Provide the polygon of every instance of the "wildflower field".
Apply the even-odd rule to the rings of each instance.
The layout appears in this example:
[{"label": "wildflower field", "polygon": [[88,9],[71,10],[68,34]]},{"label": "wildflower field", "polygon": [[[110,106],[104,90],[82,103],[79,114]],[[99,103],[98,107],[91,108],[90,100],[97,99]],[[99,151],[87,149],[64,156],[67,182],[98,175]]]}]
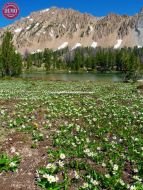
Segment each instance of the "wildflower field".
[{"label": "wildflower field", "polygon": [[[128,189],[133,190],[143,190],[143,91],[138,89],[136,84],[113,83],[77,82],[55,82],[27,80],[20,80],[1,80],[0,83],[0,190],[59,190],[124,190]],[[84,92],[92,92],[91,94],[73,93],[68,94],[67,91],[73,92],[77,91]]]}]

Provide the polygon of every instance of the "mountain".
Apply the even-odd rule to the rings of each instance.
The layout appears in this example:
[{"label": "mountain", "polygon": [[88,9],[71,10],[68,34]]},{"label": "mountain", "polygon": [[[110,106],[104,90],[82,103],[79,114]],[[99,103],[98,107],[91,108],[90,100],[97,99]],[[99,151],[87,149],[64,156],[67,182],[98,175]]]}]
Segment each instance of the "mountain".
[{"label": "mountain", "polygon": [[14,43],[17,49],[23,54],[27,49],[30,52],[36,52],[41,51],[45,48],[50,48],[54,50],[60,49],[64,48],[68,46],[71,50],[81,46],[85,47],[90,46],[96,48],[97,46],[106,47],[120,48],[125,46],[129,47],[138,46],[138,47],[143,46],[143,9],[141,9],[140,13],[133,16],[121,15],[114,14],[112,13],[104,17],[96,17],[89,14],[83,14],[77,11],[70,9],[61,9],[53,7],[51,8],[36,12],[31,13],[28,17],[21,19],[13,24],[6,27],[0,30],[0,41],[2,38],[4,30],[5,31],[8,29],[13,33],[14,37]]}]

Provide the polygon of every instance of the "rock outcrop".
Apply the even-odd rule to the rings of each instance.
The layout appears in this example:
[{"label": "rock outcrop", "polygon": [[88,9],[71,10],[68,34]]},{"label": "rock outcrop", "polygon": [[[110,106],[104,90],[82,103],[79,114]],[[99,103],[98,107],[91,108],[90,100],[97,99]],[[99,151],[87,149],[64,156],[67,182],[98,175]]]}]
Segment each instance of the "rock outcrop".
[{"label": "rock outcrop", "polygon": [[143,7],[138,15],[137,23],[136,24],[136,29],[135,27],[137,34],[137,39],[138,47],[142,47],[143,45]]}]

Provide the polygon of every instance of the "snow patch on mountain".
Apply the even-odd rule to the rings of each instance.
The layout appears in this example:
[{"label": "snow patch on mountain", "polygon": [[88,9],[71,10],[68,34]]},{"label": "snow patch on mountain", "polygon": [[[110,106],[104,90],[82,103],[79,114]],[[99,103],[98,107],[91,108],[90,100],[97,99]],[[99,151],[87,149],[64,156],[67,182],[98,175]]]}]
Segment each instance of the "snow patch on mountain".
[{"label": "snow patch on mountain", "polygon": [[118,49],[121,45],[122,44],[122,40],[120,38],[118,41],[117,39],[117,43],[114,45],[114,49]]},{"label": "snow patch on mountain", "polygon": [[96,17],[96,19],[100,21],[101,20],[105,18],[105,16],[100,16],[102,17]]},{"label": "snow patch on mountain", "polygon": [[41,49],[37,49],[37,52],[42,52],[42,50]]},{"label": "snow patch on mountain", "polygon": [[143,47],[139,45],[136,47],[141,48]]},{"label": "snow patch on mountain", "polygon": [[26,26],[26,30],[29,30],[31,26],[31,25],[27,27]]},{"label": "snow patch on mountain", "polygon": [[90,26],[90,31],[92,32],[94,30],[92,26]]},{"label": "snow patch on mountain", "polygon": [[97,42],[93,42],[91,45],[92,48],[96,48],[98,44]]},{"label": "snow patch on mountain", "polygon": [[33,18],[29,18],[30,21],[33,21]]},{"label": "snow patch on mountain", "polygon": [[39,26],[39,23],[35,23],[37,24],[33,27],[35,28]]},{"label": "snow patch on mountain", "polygon": [[68,42],[64,42],[61,46],[58,47],[58,50],[66,48],[68,46]]},{"label": "snow patch on mountain", "polygon": [[39,53],[43,51],[40,49],[38,49],[30,53],[32,54]]},{"label": "snow patch on mountain", "polygon": [[77,48],[83,46],[79,43],[76,43],[74,47],[71,49],[73,50]]},{"label": "snow patch on mountain", "polygon": [[51,9],[48,8],[43,10],[42,9],[41,13],[47,12]]},{"label": "snow patch on mountain", "polygon": [[16,33],[18,33],[22,31],[22,28],[18,28],[13,31]]}]

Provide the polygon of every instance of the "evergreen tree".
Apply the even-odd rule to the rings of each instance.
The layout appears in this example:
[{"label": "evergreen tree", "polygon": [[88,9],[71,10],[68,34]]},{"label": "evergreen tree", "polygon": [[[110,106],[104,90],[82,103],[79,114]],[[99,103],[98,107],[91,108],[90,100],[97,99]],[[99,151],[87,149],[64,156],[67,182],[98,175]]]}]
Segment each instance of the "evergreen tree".
[{"label": "evergreen tree", "polygon": [[21,74],[22,70],[22,58],[20,54],[18,53],[14,53],[12,57],[11,67],[10,71],[11,69],[11,76],[19,76]]},{"label": "evergreen tree", "polygon": [[31,68],[30,67],[32,66],[32,58],[30,54],[27,56],[26,63],[26,68],[27,70]]},{"label": "evergreen tree", "polygon": [[74,68],[77,72],[80,68],[80,66],[82,62],[82,58],[80,52],[78,50],[75,52],[74,64]]},{"label": "evergreen tree", "polygon": [[33,61],[32,62],[33,58],[31,57],[33,57],[28,51],[27,49],[24,54],[24,65],[27,70],[31,69],[29,68],[32,67],[32,63]]},{"label": "evergreen tree", "polygon": [[1,74],[3,76],[17,76],[21,74],[22,70],[22,59],[20,54],[16,52],[16,51],[13,44],[12,38],[13,38],[12,34],[8,31],[4,34],[4,36],[1,47],[0,64]]},{"label": "evergreen tree", "polygon": [[48,49],[45,49],[43,57],[44,57],[44,60],[46,71],[49,71],[51,69],[53,62],[53,60],[52,51]]}]

